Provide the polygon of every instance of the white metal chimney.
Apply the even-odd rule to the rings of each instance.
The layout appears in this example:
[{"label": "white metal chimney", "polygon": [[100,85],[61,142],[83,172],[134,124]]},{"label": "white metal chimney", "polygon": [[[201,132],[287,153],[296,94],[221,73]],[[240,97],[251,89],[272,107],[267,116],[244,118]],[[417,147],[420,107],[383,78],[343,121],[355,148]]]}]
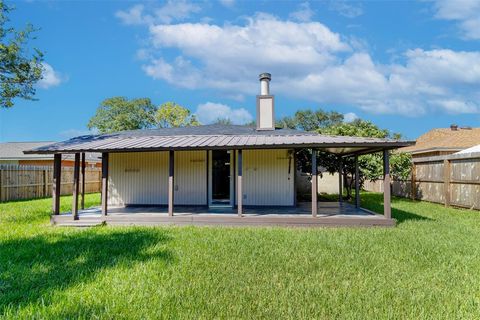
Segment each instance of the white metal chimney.
[{"label": "white metal chimney", "polygon": [[260,95],[257,96],[257,117],[256,121],[257,125],[257,130],[275,130],[274,105],[274,96],[270,95],[269,84],[271,80],[271,73],[263,73],[259,75],[260,85]]}]

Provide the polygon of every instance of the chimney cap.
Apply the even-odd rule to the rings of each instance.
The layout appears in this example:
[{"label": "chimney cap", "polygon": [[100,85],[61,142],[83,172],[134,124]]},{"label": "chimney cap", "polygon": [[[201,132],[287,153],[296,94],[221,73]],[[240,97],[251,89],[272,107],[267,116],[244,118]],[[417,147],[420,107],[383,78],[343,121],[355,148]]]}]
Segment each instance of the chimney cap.
[{"label": "chimney cap", "polygon": [[262,80],[266,80],[270,81],[271,79],[271,74],[269,73],[261,73],[259,76],[259,80],[262,81]]}]

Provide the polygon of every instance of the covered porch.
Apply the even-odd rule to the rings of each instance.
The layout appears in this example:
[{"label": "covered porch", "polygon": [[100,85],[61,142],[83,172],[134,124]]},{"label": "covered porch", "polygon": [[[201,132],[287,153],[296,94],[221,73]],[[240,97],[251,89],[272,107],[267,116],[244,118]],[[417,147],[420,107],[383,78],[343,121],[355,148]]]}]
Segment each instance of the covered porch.
[{"label": "covered porch", "polygon": [[140,225],[144,226],[161,225],[195,225],[200,226],[204,225],[217,226],[272,226],[305,227],[352,226],[366,227],[379,226],[387,227],[396,225],[394,220],[362,208],[356,208],[353,204],[336,202],[317,202],[317,216],[313,217],[311,213],[311,202],[299,202],[296,207],[244,207],[242,216],[238,215],[236,208],[226,207],[184,206],[178,206],[175,211],[175,215],[170,216],[168,212],[168,206],[140,206],[110,207],[107,215],[103,215],[101,207],[79,210],[77,219],[74,220],[71,212],[51,216],[52,225],[65,226],[92,226],[104,223],[111,225]]}]

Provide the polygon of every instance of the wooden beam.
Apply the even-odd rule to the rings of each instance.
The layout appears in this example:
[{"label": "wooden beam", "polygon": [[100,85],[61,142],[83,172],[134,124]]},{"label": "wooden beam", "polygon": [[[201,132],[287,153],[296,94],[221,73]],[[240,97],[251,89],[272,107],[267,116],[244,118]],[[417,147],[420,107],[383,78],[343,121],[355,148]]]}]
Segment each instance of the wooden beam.
[{"label": "wooden beam", "polygon": [[169,216],[173,216],[174,204],[174,151],[170,149],[169,154],[169,168],[168,189],[168,214]]},{"label": "wooden beam", "polygon": [[109,158],[109,154],[107,153],[102,153],[102,192],[101,196],[102,216],[107,216],[108,206],[108,184]]},{"label": "wooden beam", "polygon": [[55,154],[54,157],[54,165],[52,186],[53,214],[57,216],[60,212],[60,205],[61,183],[61,167],[62,155],[60,154]]},{"label": "wooden beam", "polygon": [[237,182],[237,210],[238,216],[242,217],[243,211],[243,187],[242,183],[243,169],[243,162],[242,149],[238,150],[238,159],[237,164],[238,168],[237,169],[238,173]]},{"label": "wooden beam", "polygon": [[359,168],[358,155],[357,155],[354,157],[355,161],[355,206],[356,208],[360,208],[360,175]]},{"label": "wooden beam", "polygon": [[317,213],[318,209],[317,205],[318,195],[317,187],[318,187],[317,156],[317,152],[316,150],[312,150],[312,157],[311,161],[312,167],[311,181],[312,185],[311,190],[312,194],[311,198],[312,202],[312,215],[313,217],[317,217]]},{"label": "wooden beam", "polygon": [[73,185],[72,191],[73,196],[72,203],[72,212],[73,220],[79,220],[78,211],[79,189],[79,182],[80,160],[80,154],[76,152],[75,157],[74,164]]},{"label": "wooden beam", "polygon": [[84,210],[85,208],[85,189],[86,185],[85,176],[85,169],[86,165],[85,158],[85,153],[82,153],[81,156],[81,182],[82,180],[81,189],[81,209]]},{"label": "wooden beam", "polygon": [[416,200],[416,195],[417,191],[416,184],[416,165],[413,161],[412,163],[411,172],[411,198],[412,200]]},{"label": "wooden beam", "polygon": [[450,206],[451,198],[450,194],[451,186],[450,188],[451,182],[451,165],[450,160],[446,159],[444,161],[444,203],[445,207],[446,207]]},{"label": "wooden beam", "polygon": [[338,199],[340,203],[343,202],[343,185],[342,181],[343,177],[343,161],[342,157],[338,157],[339,165],[339,170],[338,175],[339,173],[339,190]]},{"label": "wooden beam", "polygon": [[391,201],[390,182],[390,178],[389,157],[389,151],[384,149],[383,154],[384,186],[384,215],[385,217],[390,219],[391,217]]}]

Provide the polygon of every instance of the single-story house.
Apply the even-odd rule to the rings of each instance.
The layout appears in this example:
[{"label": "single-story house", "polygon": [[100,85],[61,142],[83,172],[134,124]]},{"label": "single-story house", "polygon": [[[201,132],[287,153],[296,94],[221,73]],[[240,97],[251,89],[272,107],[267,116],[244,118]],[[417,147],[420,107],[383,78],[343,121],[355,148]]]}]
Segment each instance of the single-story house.
[{"label": "single-story house", "polygon": [[413,158],[421,158],[453,154],[460,151],[474,146],[478,144],[480,140],[480,128],[460,127],[457,125],[451,125],[450,128],[436,128],[422,135],[416,140],[416,144],[408,147],[400,148],[398,151],[410,153]]},{"label": "single-story house", "polygon": [[[389,185],[389,150],[409,146],[413,142],[387,139],[322,135],[312,132],[275,128],[274,97],[269,91],[270,73],[260,74],[261,90],[257,98],[256,127],[235,125],[213,125],[128,131],[109,134],[80,136],[66,141],[26,151],[26,154],[53,154],[55,158],[54,196],[52,224],[77,224],[102,221],[111,224],[180,224],[266,225],[394,225],[390,207],[390,187],[384,190],[384,217],[361,208],[358,192],[354,206],[343,202],[340,194],[338,203],[328,203],[318,202],[317,183],[317,151],[321,150],[338,155],[339,172],[342,170],[342,159],[375,152],[382,152],[384,157],[384,173],[385,185]],[[86,152],[102,152],[102,210],[83,212],[78,211],[79,156]],[[74,197],[71,214],[59,213],[60,162],[64,154],[75,154]],[[295,173],[298,150],[307,148],[312,150],[311,203],[297,203]]]},{"label": "single-story house", "polygon": [[[0,143],[0,165],[4,164],[17,165],[42,166],[53,166],[54,160],[53,154],[24,154],[23,150],[33,149],[52,144],[56,142],[50,141],[44,141],[40,142],[10,142]],[[101,154],[97,153],[86,153],[86,167],[101,167]],[[72,167],[74,164],[74,154],[66,154],[62,159],[62,166],[67,167]]]}]

